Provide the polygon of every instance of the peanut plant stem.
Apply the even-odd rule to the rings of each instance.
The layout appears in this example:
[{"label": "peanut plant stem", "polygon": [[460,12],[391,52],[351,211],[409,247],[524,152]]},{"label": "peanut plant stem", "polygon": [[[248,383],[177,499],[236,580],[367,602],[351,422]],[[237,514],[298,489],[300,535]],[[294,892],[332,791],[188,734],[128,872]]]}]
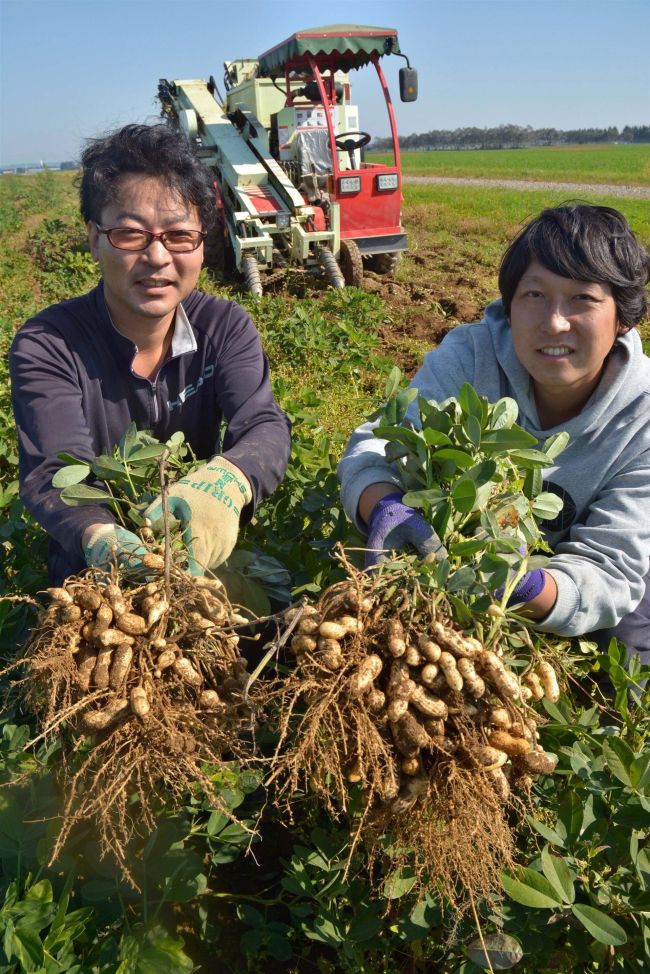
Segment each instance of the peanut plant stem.
[{"label": "peanut plant stem", "polygon": [[164,537],[164,572],[165,592],[168,602],[171,597],[170,576],[171,554],[171,546],[169,520],[167,480],[166,473],[166,461],[170,452],[166,447],[159,459],[159,474],[163,517]]}]

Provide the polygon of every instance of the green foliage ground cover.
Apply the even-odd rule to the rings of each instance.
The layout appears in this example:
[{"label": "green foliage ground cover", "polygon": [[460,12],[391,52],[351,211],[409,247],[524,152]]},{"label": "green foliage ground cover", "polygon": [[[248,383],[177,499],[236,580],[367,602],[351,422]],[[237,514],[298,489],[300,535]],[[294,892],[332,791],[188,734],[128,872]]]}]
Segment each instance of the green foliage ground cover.
[{"label": "green foliage ground cover", "polygon": [[[0,971],[9,974],[158,974],[162,972],[320,972],[324,974],[396,974],[400,971],[475,974],[485,969],[472,916],[455,917],[433,892],[417,903],[409,895],[409,882],[392,881],[378,898],[371,893],[361,853],[355,852],[349,871],[346,829],[306,803],[290,823],[267,808],[250,856],[247,826],[253,823],[264,801],[257,778],[233,768],[216,783],[241,825],[208,807],[201,794],[192,794],[173,816],[162,804],[154,834],[132,845],[132,858],[140,890],[129,888],[111,862],[99,859],[93,830],[78,828],[60,861],[48,864],[61,804],[56,774],[62,747],[57,739],[23,750],[32,732],[29,714],[4,708],[0,724],[0,810]],[[650,964],[650,861],[648,853],[650,770],[648,706],[630,699],[620,648],[614,647],[595,663],[615,684],[616,701],[606,714],[587,696],[562,697],[557,705],[547,704],[548,721],[541,731],[544,748],[560,755],[559,773],[538,782],[519,843],[521,870],[504,879],[504,896],[497,904],[476,906],[494,967],[523,954],[515,969],[523,974],[641,974]],[[338,576],[330,551],[333,540],[351,538],[337,503],[335,465],[349,430],[379,404],[390,359],[404,339],[389,328],[398,311],[377,297],[353,292],[243,299],[259,326],[271,359],[277,396],[294,421],[295,445],[286,482],[261,510],[248,538],[283,560],[292,570],[295,592],[314,592]],[[96,271],[85,248],[70,177],[48,173],[35,177],[4,177],[0,183],[2,295],[0,313],[0,594],[33,593],[44,586],[44,538],[16,501],[17,467],[5,358],[14,329],[39,308],[93,286]],[[511,227],[538,202],[435,186],[433,195],[407,192],[407,217],[417,253],[454,259],[467,270],[481,254],[473,284],[478,300],[493,294],[494,259]],[[5,659],[14,653],[29,617],[21,604],[0,600],[0,651]],[[574,674],[586,673],[594,662],[579,655]],[[399,273],[403,282],[419,266],[410,258]],[[230,294],[204,276],[204,287]],[[465,285],[458,283],[453,297],[459,302]],[[619,204],[635,224],[626,199]]]},{"label": "green foliage ground cover", "polygon": [[[650,186],[650,144],[631,145],[615,145],[567,146],[485,150],[445,150],[425,152],[402,152],[401,157],[403,171],[408,174],[447,176],[604,183]],[[392,154],[373,153],[368,156],[369,161],[392,163]]]}]

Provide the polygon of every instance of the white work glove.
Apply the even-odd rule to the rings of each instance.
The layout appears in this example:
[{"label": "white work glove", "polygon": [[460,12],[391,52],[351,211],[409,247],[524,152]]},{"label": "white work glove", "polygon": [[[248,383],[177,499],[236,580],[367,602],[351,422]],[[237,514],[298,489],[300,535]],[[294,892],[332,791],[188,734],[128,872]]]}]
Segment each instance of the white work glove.
[{"label": "white work glove", "polygon": [[[240,469],[221,456],[217,456],[170,487],[168,495],[168,513],[180,522],[183,530],[183,536],[190,558],[188,569],[192,575],[203,575],[206,570],[216,568],[229,557],[237,541],[242,509],[253,499],[249,482]],[[150,504],[144,515],[154,525],[161,525],[163,514],[161,497]]]}]

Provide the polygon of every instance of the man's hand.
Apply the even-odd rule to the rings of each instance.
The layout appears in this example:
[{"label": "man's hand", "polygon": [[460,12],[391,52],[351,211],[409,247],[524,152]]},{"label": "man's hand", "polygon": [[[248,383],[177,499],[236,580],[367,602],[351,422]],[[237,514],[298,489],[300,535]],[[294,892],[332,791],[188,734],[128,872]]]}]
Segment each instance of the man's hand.
[{"label": "man's hand", "polygon": [[102,524],[91,527],[84,537],[84,549],[87,566],[109,570],[114,564],[128,573],[137,573],[142,571],[143,565],[142,559],[147,552],[139,537],[132,532],[115,524]]},{"label": "man's hand", "polygon": [[[222,457],[217,456],[191,474],[171,486],[168,495],[168,512],[181,523],[184,540],[190,557],[189,570],[191,574],[198,575],[204,574],[206,570],[216,568],[228,558],[236,544],[242,509],[253,498],[250,484],[240,469]],[[160,497],[146,508],[145,515],[153,524],[161,524],[163,515]]]},{"label": "man's hand", "polygon": [[368,519],[368,536],[366,547],[365,565],[366,569],[373,567],[386,558],[386,551],[400,551],[411,545],[423,556],[434,555],[437,561],[443,559],[447,553],[440,539],[425,519],[412,508],[402,503],[402,493],[394,492],[384,496],[374,506]]}]

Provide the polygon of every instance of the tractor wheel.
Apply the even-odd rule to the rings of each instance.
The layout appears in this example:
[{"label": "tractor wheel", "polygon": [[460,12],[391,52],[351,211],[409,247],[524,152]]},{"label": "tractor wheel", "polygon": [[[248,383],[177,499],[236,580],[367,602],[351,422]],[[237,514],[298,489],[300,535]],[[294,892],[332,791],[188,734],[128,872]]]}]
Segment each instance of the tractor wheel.
[{"label": "tractor wheel", "polygon": [[390,252],[372,255],[368,260],[368,269],[376,273],[384,275],[393,275],[396,271],[401,261],[402,256],[402,252]]},{"label": "tractor wheel", "polygon": [[341,240],[340,255],[340,262],[341,268],[346,285],[361,288],[363,284],[363,260],[358,246],[354,240]]}]

